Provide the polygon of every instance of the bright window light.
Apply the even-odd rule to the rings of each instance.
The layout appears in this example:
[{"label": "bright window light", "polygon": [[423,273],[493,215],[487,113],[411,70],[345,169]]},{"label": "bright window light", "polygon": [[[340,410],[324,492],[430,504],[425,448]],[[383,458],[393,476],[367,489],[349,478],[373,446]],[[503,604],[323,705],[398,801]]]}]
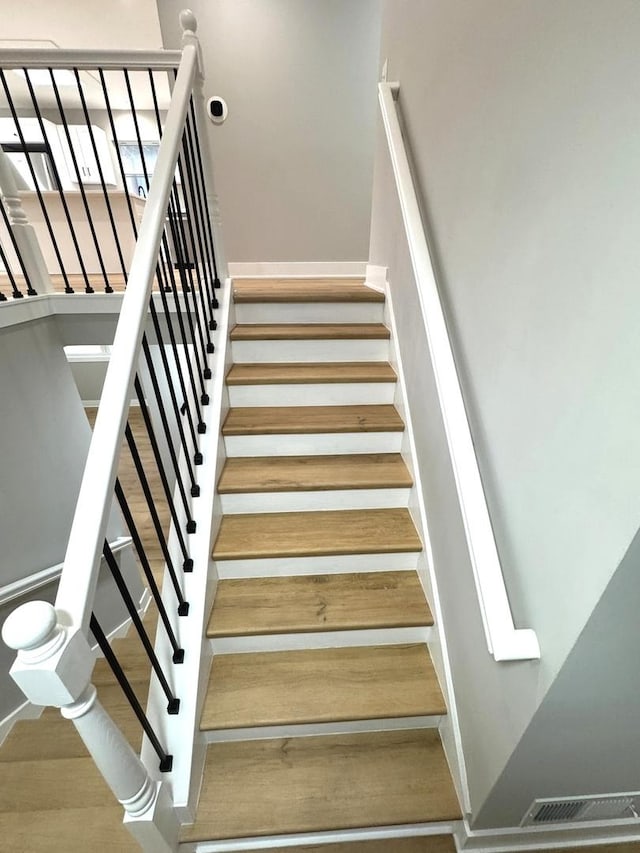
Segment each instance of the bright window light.
[{"label": "bright window light", "polygon": [[[51,86],[51,76],[48,69],[28,69],[29,79],[34,86]],[[70,70],[62,69],[55,69],[53,73],[55,81],[58,86],[74,86],[76,83],[74,75]],[[22,79],[26,79],[26,75],[23,69],[14,69],[14,73],[21,77]]]}]

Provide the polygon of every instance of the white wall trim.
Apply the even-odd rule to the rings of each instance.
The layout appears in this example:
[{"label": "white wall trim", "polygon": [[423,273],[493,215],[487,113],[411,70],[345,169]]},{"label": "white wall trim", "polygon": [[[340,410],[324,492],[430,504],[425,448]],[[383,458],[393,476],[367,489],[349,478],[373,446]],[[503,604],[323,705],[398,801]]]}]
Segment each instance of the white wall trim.
[{"label": "white wall trim", "polygon": [[[385,279],[385,321],[391,332],[390,345],[390,360],[398,376],[396,405],[405,423],[404,446],[408,451],[403,452],[414,482],[409,499],[409,508],[423,543],[422,559],[418,565],[418,574],[434,619],[433,636],[436,641],[429,644],[435,669],[446,701],[448,712],[441,727],[441,738],[456,790],[465,813],[471,813],[470,794],[453,682],[433,554],[431,546],[423,491],[409,403],[394,311],[392,289]],[[424,563],[428,577],[424,576]]]},{"label": "white wall trim", "polygon": [[[0,588],[0,607],[12,601],[20,598],[56,580],[61,574],[63,562],[34,573],[4,586]],[[111,550],[115,554],[131,544],[133,540],[128,536],[121,536],[110,543]]]},{"label": "white wall trim", "polygon": [[366,273],[366,261],[340,262],[317,261],[319,262],[233,262],[228,264],[230,278],[245,277],[347,277],[364,277]]},{"label": "white wall trim", "polygon": [[473,851],[473,853],[517,853],[517,851],[545,851],[567,848],[584,848],[586,852],[595,845],[640,842],[640,827],[638,819],[630,818],[625,820],[609,821],[577,822],[536,827],[513,827],[491,830],[471,830],[466,819],[458,824],[455,830],[456,848],[461,851]]},{"label": "white wall trim", "polygon": [[380,827],[369,827],[321,832],[251,837],[218,841],[205,841],[180,844],[180,853],[241,853],[248,850],[269,850],[273,848],[284,849],[309,845],[320,845],[344,843],[360,841],[421,837],[451,834],[456,824],[452,822],[434,822]]}]

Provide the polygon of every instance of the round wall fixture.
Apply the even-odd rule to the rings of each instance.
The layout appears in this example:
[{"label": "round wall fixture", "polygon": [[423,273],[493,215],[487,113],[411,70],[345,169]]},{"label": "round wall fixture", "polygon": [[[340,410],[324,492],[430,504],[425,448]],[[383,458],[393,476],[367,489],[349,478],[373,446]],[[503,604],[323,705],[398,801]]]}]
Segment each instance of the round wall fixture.
[{"label": "round wall fixture", "polygon": [[218,96],[213,96],[207,100],[207,113],[211,121],[215,124],[221,124],[226,120],[228,113],[228,108],[225,100]]}]

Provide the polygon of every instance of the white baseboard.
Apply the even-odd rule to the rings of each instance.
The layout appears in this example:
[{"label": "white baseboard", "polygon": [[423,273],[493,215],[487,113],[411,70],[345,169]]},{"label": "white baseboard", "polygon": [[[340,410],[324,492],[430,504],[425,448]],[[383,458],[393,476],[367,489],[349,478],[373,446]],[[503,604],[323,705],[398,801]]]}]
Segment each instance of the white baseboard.
[{"label": "white baseboard", "polygon": [[365,282],[370,288],[386,294],[387,292],[387,272],[388,268],[382,266],[366,264]]},{"label": "white baseboard", "polygon": [[230,278],[239,277],[365,277],[367,264],[363,261],[347,262],[335,262],[320,261],[316,262],[242,262],[228,263]]},{"label": "white baseboard", "polygon": [[455,838],[457,850],[472,853],[513,853],[535,851],[557,851],[567,848],[573,850],[578,847],[588,853],[589,849],[596,845],[614,845],[640,841],[640,827],[636,818],[614,821],[584,822],[542,827],[515,827],[491,830],[471,830],[466,820],[458,824],[455,830]]}]

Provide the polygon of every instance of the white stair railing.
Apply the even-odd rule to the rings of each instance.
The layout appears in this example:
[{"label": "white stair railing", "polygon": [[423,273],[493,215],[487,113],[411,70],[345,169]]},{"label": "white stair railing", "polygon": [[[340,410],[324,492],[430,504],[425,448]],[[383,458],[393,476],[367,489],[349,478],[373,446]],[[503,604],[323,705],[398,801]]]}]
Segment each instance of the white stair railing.
[{"label": "white stair railing", "polygon": [[[226,278],[216,199],[212,184],[202,97],[202,69],[194,16],[187,10],[180,15],[184,34],[182,51],[149,53],[7,52],[0,57],[0,68],[94,69],[103,78],[104,69],[122,71],[129,87],[127,69],[148,72],[159,125],[160,119],[152,75],[159,70],[176,71],[153,177],[139,227],[130,218],[137,240],[130,266],[125,270],[126,288],[54,606],[44,602],[31,602],[16,609],[4,624],[2,635],[6,644],[18,652],[10,674],[29,700],[36,705],[59,707],[63,716],[72,721],[109,786],[125,810],[125,822],[145,850],[157,852],[176,850],[179,822],[170,784],[171,752],[177,744],[161,743],[169,727],[155,729],[148,721],[179,712],[180,700],[172,694],[171,667],[182,664],[189,605],[184,599],[181,571],[207,574],[208,565],[194,565],[188,538],[195,530],[193,506],[200,493],[196,467],[203,462],[199,441],[206,428],[203,412],[208,401],[209,362],[213,349],[215,290]],[[126,590],[126,581],[106,541],[108,526],[114,518],[114,491],[136,548],[166,632],[157,648],[169,649],[169,657],[146,646],[155,675],[170,700],[166,708],[136,709],[147,737],[160,758],[160,765],[146,766],[102,706],[91,681],[94,660],[90,629],[135,708],[135,697],[127,693],[127,681],[93,613],[100,566],[104,556],[144,645],[146,632]],[[125,435],[135,462],[137,449],[127,416],[134,387],[137,394],[172,518],[170,535],[155,527],[165,559],[165,582],[161,593],[156,585],[141,538],[137,536],[123,489],[117,479],[120,451]],[[174,469],[170,471],[149,415],[146,397],[152,394]],[[156,374],[163,366],[173,412],[165,412],[167,392],[162,390]],[[145,360],[152,384],[142,389],[137,366]],[[152,296],[152,287],[161,278],[162,310]],[[167,231],[171,230],[175,263],[168,263]],[[170,434],[177,426],[181,436],[177,451]],[[146,462],[136,467],[144,489]],[[147,499],[152,518],[156,512],[152,494]],[[143,155],[136,113],[132,117]],[[155,366],[150,341],[159,351]],[[162,336],[168,334],[172,344],[165,347]],[[192,429],[181,426],[184,414]],[[169,309],[169,295],[176,301]]]},{"label": "white stair railing", "polygon": [[538,640],[534,630],[515,627],[472,438],[471,431],[427,241],[395,103],[399,92],[399,84],[383,82],[378,85],[380,107],[420,303],[457,491],[488,649],[496,661],[537,659],[541,656]]}]

